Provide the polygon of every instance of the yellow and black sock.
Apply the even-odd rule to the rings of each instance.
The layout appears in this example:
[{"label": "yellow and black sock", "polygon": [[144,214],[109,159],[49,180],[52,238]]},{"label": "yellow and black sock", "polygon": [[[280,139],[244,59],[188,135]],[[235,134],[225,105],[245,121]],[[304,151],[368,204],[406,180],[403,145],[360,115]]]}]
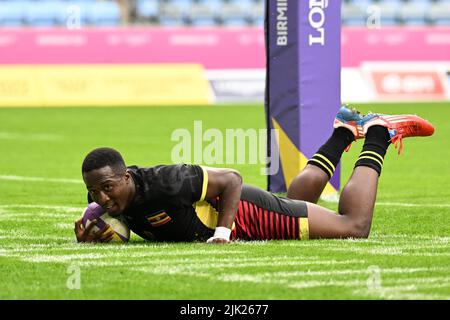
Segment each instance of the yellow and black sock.
[{"label": "yellow and black sock", "polygon": [[377,171],[380,176],[384,161],[384,157],[390,144],[390,137],[387,128],[380,126],[374,126],[369,128],[362,151],[354,167],[363,166],[369,167]]},{"label": "yellow and black sock", "polygon": [[331,178],[334,173],[336,167],[339,162],[343,152],[355,139],[353,134],[350,130],[341,127],[334,130],[332,135],[328,141],[327,141],[307,163],[318,167],[321,169]]}]

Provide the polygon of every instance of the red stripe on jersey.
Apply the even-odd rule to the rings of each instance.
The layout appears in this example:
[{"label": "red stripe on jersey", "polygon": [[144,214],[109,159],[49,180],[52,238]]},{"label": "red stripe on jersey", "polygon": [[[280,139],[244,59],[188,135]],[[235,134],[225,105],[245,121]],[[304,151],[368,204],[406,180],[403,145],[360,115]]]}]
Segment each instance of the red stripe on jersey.
[{"label": "red stripe on jersey", "polygon": [[296,229],[297,223],[297,219],[293,218],[295,217],[290,217],[291,219],[292,232],[292,236],[291,239],[295,239],[298,237],[295,235],[299,234],[297,232],[297,227]]},{"label": "red stripe on jersey", "polygon": [[246,228],[245,223],[245,213],[243,209],[242,201],[239,202],[238,214],[239,212],[237,221],[239,225],[239,230],[238,235],[237,233],[238,238],[242,238],[244,236]]},{"label": "red stripe on jersey", "polygon": [[233,239],[239,238],[239,233],[241,228],[240,225],[240,218],[241,214],[239,208],[239,206],[235,217],[235,222],[234,220],[235,227],[232,231],[232,236],[234,236]]},{"label": "red stripe on jersey", "polygon": [[275,213],[274,212],[275,216],[275,229],[276,239],[281,239],[280,234],[280,227],[279,214]]},{"label": "red stripe on jersey", "polygon": [[245,226],[247,227],[247,236],[251,238],[252,230],[252,218],[250,214],[250,210],[248,207],[248,202],[246,201],[244,201],[244,205],[245,215],[247,219]]},{"label": "red stripe on jersey", "polygon": [[268,215],[268,211],[266,210],[264,210],[264,239],[268,239],[269,237],[269,226]]},{"label": "red stripe on jersey", "polygon": [[249,203],[248,206],[248,207],[250,210],[250,219],[252,219],[251,227],[252,233],[252,239],[257,239],[258,237],[258,232],[256,229],[256,223],[255,208],[253,207],[253,203]]},{"label": "red stripe on jersey", "polygon": [[273,223],[274,235],[273,239],[278,239],[278,231],[279,229],[277,213],[275,212],[273,212]]},{"label": "red stripe on jersey", "polygon": [[274,215],[273,211],[270,211],[269,215],[270,227],[269,226],[270,234],[270,239],[275,239],[274,230]]},{"label": "red stripe on jersey", "polygon": [[281,227],[281,238],[284,239],[285,239],[285,224],[286,226],[285,216],[280,214],[279,215]]},{"label": "red stripe on jersey", "polygon": [[244,231],[243,237],[246,238],[247,238],[248,230],[248,212],[245,207],[245,202],[243,201],[241,201],[243,216],[242,214],[243,220],[243,233]]},{"label": "red stripe on jersey", "polygon": [[291,239],[291,217],[287,216],[285,216],[286,229],[287,233],[287,239]]},{"label": "red stripe on jersey", "polygon": [[255,235],[258,240],[261,238],[261,234],[260,229],[261,225],[260,220],[260,216],[258,213],[258,208],[256,205],[252,204],[253,208],[254,216],[255,229],[256,233]]},{"label": "red stripe on jersey", "polygon": [[251,239],[255,239],[257,235],[255,223],[255,219],[253,206],[252,203],[245,202],[248,208],[250,221],[250,227],[249,225],[251,232]]},{"label": "red stripe on jersey", "polygon": [[257,215],[258,215],[259,229],[259,240],[265,239],[264,238],[264,217],[263,210],[260,208],[258,208]]},{"label": "red stripe on jersey", "polygon": [[245,206],[245,201],[242,201],[242,214],[243,212],[242,218],[243,216],[242,223],[243,227],[245,236],[247,236],[249,232],[248,231],[249,227],[248,229],[249,222],[248,215],[248,211]]}]

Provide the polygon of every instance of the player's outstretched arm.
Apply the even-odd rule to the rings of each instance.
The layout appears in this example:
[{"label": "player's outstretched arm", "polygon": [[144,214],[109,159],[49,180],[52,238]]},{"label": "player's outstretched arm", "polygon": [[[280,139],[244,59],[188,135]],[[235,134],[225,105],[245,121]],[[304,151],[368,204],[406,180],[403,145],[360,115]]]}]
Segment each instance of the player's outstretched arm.
[{"label": "player's outstretched arm", "polygon": [[207,240],[210,243],[228,243],[230,238],[231,230],[239,204],[241,195],[242,181],[242,177],[237,171],[229,169],[211,168],[207,168],[208,176],[208,183],[206,193],[206,199],[213,199],[219,196],[219,213],[218,224],[214,236]]},{"label": "player's outstretched arm", "polygon": [[101,229],[96,232],[91,231],[98,221],[95,220],[85,228],[83,228],[82,219],[78,219],[75,223],[74,231],[76,236],[77,242],[109,242],[113,236],[113,232],[110,228],[108,231],[109,225],[107,224]]}]

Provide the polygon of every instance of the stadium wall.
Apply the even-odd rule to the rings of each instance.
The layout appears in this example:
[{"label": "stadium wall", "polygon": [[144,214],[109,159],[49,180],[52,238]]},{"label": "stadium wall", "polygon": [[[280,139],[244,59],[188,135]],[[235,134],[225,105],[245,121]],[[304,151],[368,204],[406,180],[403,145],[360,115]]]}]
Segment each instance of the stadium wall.
[{"label": "stadium wall", "polygon": [[[61,29],[0,29],[0,106],[87,105],[109,105],[114,102],[118,105],[205,104],[225,102],[264,102],[265,68],[264,33],[261,28],[160,28],[110,28],[73,30]],[[347,27],[342,30],[342,102],[400,101],[435,100],[450,99],[450,27],[385,27],[378,29]],[[120,69],[115,78],[115,88],[105,72],[113,66]],[[147,78],[136,74],[136,68],[147,74]],[[54,77],[56,69],[65,70]],[[121,95],[114,98],[111,93]],[[189,64],[184,68],[179,65]]]}]

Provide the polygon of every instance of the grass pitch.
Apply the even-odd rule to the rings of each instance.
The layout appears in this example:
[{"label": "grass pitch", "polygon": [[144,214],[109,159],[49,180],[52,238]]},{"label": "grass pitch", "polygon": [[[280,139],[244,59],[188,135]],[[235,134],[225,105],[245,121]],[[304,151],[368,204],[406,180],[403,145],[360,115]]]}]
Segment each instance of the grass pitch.
[{"label": "grass pitch", "polygon": [[[374,111],[386,113],[416,113],[430,120],[436,127],[435,136],[428,138],[406,139],[404,153],[399,157],[391,146],[382,173],[371,235],[368,240],[341,240],[238,242],[225,246],[217,246],[200,243],[179,244],[147,243],[136,236],[126,245],[100,244],[76,244],[72,225],[85,207],[86,192],[81,180],[80,168],[83,157],[94,147],[111,146],[121,151],[127,163],[148,166],[170,162],[171,134],[177,127],[192,130],[194,120],[202,120],[204,129],[249,128],[265,128],[263,106],[134,108],[0,109],[0,299],[294,299],[450,299],[450,104],[382,104],[361,107],[362,111]],[[242,174],[246,182],[265,188],[265,177],[260,175],[258,165],[234,165]],[[343,158],[342,181],[346,182],[363,142],[358,141]],[[335,209],[337,203],[321,202],[325,206]]]}]

